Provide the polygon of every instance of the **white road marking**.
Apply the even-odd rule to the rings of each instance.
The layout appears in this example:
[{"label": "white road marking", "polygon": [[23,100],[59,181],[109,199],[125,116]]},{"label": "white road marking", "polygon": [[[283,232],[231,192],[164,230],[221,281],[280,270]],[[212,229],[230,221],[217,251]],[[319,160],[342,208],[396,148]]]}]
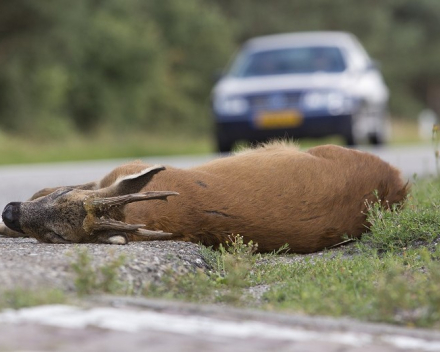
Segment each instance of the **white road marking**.
[{"label": "white road marking", "polygon": [[322,341],[358,347],[375,342],[383,343],[399,348],[411,349],[419,351],[440,351],[440,341],[430,341],[418,338],[393,335],[374,336],[367,333],[314,331],[246,320],[242,321],[233,321],[197,316],[190,316],[115,308],[98,308],[84,309],[77,307],[65,305],[47,305],[17,310],[6,310],[0,313],[0,323],[18,324],[26,322],[66,328],[82,329],[91,326],[117,331],[132,332],[138,332],[144,330],[149,330],[198,336],[202,335],[211,335],[230,338],[256,338],[292,341]]}]

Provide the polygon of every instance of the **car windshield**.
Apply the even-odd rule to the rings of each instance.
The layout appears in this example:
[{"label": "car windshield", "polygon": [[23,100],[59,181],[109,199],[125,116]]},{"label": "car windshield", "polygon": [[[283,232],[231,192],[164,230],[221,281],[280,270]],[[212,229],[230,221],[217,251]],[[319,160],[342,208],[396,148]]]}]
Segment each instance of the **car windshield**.
[{"label": "car windshield", "polygon": [[236,77],[247,77],[273,75],[292,74],[302,74],[320,72],[336,73],[346,70],[346,65],[340,49],[337,47],[319,47],[315,46],[313,47],[298,47],[272,50],[256,52],[249,54],[240,55],[234,63],[230,70],[229,74]]}]

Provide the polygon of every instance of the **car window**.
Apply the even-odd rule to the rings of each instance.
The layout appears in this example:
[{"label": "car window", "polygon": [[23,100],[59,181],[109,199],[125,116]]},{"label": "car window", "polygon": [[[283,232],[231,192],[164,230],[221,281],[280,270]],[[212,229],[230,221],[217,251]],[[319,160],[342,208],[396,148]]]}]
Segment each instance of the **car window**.
[{"label": "car window", "polygon": [[256,52],[246,55],[240,55],[231,68],[230,75],[237,77],[245,77],[286,74],[295,74],[321,72],[327,72],[332,73],[341,72],[346,69],[346,65],[340,49],[337,47],[318,47],[300,47],[271,50]]}]

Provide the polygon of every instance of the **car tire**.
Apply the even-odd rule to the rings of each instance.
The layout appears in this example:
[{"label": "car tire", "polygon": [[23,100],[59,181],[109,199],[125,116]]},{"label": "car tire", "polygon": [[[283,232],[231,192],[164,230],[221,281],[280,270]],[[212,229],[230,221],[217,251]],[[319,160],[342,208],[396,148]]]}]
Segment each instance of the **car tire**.
[{"label": "car tire", "polygon": [[372,145],[378,146],[386,144],[390,136],[391,132],[391,123],[389,119],[389,118],[385,112],[383,112],[381,118],[377,121],[375,129],[368,134],[368,142]]},{"label": "car tire", "polygon": [[369,134],[368,139],[369,143],[376,146],[383,145],[384,143],[384,141],[383,136],[376,132]]},{"label": "car tire", "polygon": [[230,140],[223,132],[219,132],[218,130],[216,137],[217,143],[217,151],[221,153],[226,153],[230,152],[235,142],[235,141]]},{"label": "car tire", "polygon": [[349,122],[345,127],[345,131],[341,134],[344,139],[346,146],[354,146],[357,144],[355,138],[355,136],[353,130],[353,117],[350,117]]},{"label": "car tire", "polygon": [[344,137],[346,146],[354,146],[356,145],[352,131],[351,133],[345,135]]}]

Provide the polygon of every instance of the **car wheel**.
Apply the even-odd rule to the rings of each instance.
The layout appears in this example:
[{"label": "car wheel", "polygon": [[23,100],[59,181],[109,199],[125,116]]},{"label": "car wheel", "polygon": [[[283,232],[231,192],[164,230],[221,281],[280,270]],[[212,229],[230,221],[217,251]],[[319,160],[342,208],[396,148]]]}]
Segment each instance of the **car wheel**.
[{"label": "car wheel", "polygon": [[373,145],[379,146],[380,145],[386,144],[391,133],[391,124],[389,119],[385,114],[383,111],[381,118],[377,120],[375,129],[368,134],[368,142]]},{"label": "car wheel", "polygon": [[236,141],[232,141],[226,136],[221,132],[217,132],[217,137],[216,135],[217,141],[217,148],[218,152],[223,153],[225,153],[230,152],[235,142]]},{"label": "car wheel", "polygon": [[356,145],[352,131],[351,133],[347,134],[344,136],[345,142],[346,145],[349,146],[354,146]]},{"label": "car wheel", "polygon": [[353,117],[350,117],[349,122],[345,127],[345,131],[343,132],[342,137],[344,138],[346,146],[354,146],[357,144],[356,141],[353,129]]},{"label": "car wheel", "polygon": [[376,145],[376,146],[384,144],[384,142],[383,138],[379,133],[375,132],[370,134],[369,133],[368,140],[371,145]]}]

